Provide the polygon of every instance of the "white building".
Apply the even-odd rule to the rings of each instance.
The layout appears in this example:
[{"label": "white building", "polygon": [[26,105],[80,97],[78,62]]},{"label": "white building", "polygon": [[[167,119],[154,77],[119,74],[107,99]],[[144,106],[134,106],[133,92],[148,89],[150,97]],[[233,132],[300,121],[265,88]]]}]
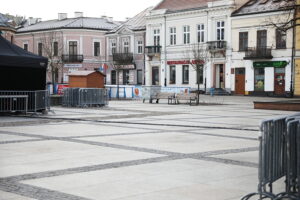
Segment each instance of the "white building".
[{"label": "white building", "polygon": [[[202,90],[210,88],[218,88],[221,90],[231,92],[231,18],[231,14],[237,6],[233,0],[215,1],[191,0],[181,1],[183,0],[164,0],[154,8],[146,18],[146,74],[146,85],[153,85],[197,88],[197,76],[200,83],[200,87]],[[191,55],[191,50],[196,43],[205,47],[209,53],[208,59],[198,76],[192,64],[197,59]]]},{"label": "white building", "polygon": [[280,96],[290,94],[292,86],[292,57],[293,35],[292,29],[285,32],[278,29],[272,24],[280,25],[287,21],[289,17],[293,17],[293,14],[288,11],[281,10],[294,2],[293,1],[275,0],[250,0],[243,6],[232,14],[232,76],[231,87],[235,94],[239,94]]}]

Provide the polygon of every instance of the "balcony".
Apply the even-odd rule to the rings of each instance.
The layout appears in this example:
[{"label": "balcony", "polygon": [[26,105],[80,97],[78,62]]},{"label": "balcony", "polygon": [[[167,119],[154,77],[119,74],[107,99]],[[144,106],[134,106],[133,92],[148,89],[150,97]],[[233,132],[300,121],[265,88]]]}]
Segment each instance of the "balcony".
[{"label": "balcony", "polygon": [[226,50],[227,45],[226,41],[210,41],[208,42],[207,43],[207,47],[208,51],[213,52],[223,51]]},{"label": "balcony", "polygon": [[62,57],[63,62],[66,63],[79,63],[83,62],[83,55],[75,55],[63,54]]},{"label": "balcony", "polygon": [[113,53],[113,60],[114,64],[119,65],[126,65],[133,64],[133,53]]},{"label": "balcony", "polygon": [[250,47],[246,49],[245,54],[244,60],[263,59],[272,59],[273,57],[271,52],[272,48],[270,47]]},{"label": "balcony", "polygon": [[145,52],[147,56],[152,56],[150,57],[160,55],[161,51],[161,46],[146,46],[145,48]]}]

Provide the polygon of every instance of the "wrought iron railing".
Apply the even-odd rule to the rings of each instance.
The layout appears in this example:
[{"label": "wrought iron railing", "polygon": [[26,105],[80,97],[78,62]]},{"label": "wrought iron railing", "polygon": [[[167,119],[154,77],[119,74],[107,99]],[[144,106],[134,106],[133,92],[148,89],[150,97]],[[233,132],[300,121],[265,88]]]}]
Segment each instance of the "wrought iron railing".
[{"label": "wrought iron railing", "polygon": [[151,56],[155,55],[156,54],[160,54],[161,52],[161,46],[147,46],[146,45],[145,50],[146,55]]},{"label": "wrought iron railing", "polygon": [[270,47],[250,47],[245,50],[245,55],[244,59],[248,60],[255,59],[271,59],[273,58],[272,53],[272,48]]},{"label": "wrought iron railing", "polygon": [[83,55],[77,55],[67,54],[63,54],[62,57],[63,62],[66,63],[74,63],[83,62]]},{"label": "wrought iron railing", "polygon": [[208,42],[207,43],[207,47],[209,51],[212,51],[225,50],[227,46],[227,42],[225,41],[210,41]]}]

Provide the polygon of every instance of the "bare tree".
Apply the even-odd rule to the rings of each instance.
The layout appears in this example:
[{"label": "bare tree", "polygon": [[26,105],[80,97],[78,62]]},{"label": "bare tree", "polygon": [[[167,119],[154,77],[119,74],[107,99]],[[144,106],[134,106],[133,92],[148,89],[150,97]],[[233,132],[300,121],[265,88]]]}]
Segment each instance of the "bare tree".
[{"label": "bare tree", "polygon": [[[48,32],[42,33],[41,38],[40,36],[40,41],[42,44],[43,55],[45,55],[48,59],[48,72],[50,72],[52,83],[53,85],[59,82],[58,77],[59,72],[61,72],[62,74],[61,78],[61,82],[63,82],[63,60],[62,57],[64,46],[62,33],[61,32],[51,31],[53,32]],[[53,93],[54,91],[54,86],[53,88]]]},{"label": "bare tree", "polygon": [[[200,90],[201,76],[203,81],[203,79],[204,74],[203,73],[205,64],[209,61],[210,57],[210,54],[207,48],[207,45],[203,43],[194,43],[196,44],[191,44],[187,51],[185,52],[186,56],[185,59],[187,60],[188,64],[190,64],[196,72],[197,76],[197,104],[199,104]],[[205,92],[206,90],[206,76],[204,81],[205,87]],[[202,72],[202,77],[201,75]]]}]

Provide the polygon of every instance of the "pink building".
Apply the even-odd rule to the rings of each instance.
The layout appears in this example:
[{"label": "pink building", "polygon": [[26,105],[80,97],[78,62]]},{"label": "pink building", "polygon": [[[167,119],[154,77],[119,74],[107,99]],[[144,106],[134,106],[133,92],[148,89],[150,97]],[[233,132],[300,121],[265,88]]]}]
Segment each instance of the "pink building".
[{"label": "pink building", "polygon": [[111,18],[104,16],[100,18],[93,18],[83,17],[83,12],[75,12],[75,16],[72,18],[68,18],[66,13],[58,13],[58,19],[46,21],[41,21],[40,19],[30,18],[24,26],[18,29],[15,38],[15,43],[24,49],[39,55],[45,56],[49,58],[47,81],[52,82],[52,80],[57,83],[68,83],[68,73],[80,70],[92,70],[101,68],[105,62],[106,54],[105,34],[117,27],[120,23],[113,21]]},{"label": "pink building", "polygon": [[12,43],[14,43],[14,36],[16,31],[14,22],[5,16],[5,15],[0,13],[0,33],[4,38]]}]

